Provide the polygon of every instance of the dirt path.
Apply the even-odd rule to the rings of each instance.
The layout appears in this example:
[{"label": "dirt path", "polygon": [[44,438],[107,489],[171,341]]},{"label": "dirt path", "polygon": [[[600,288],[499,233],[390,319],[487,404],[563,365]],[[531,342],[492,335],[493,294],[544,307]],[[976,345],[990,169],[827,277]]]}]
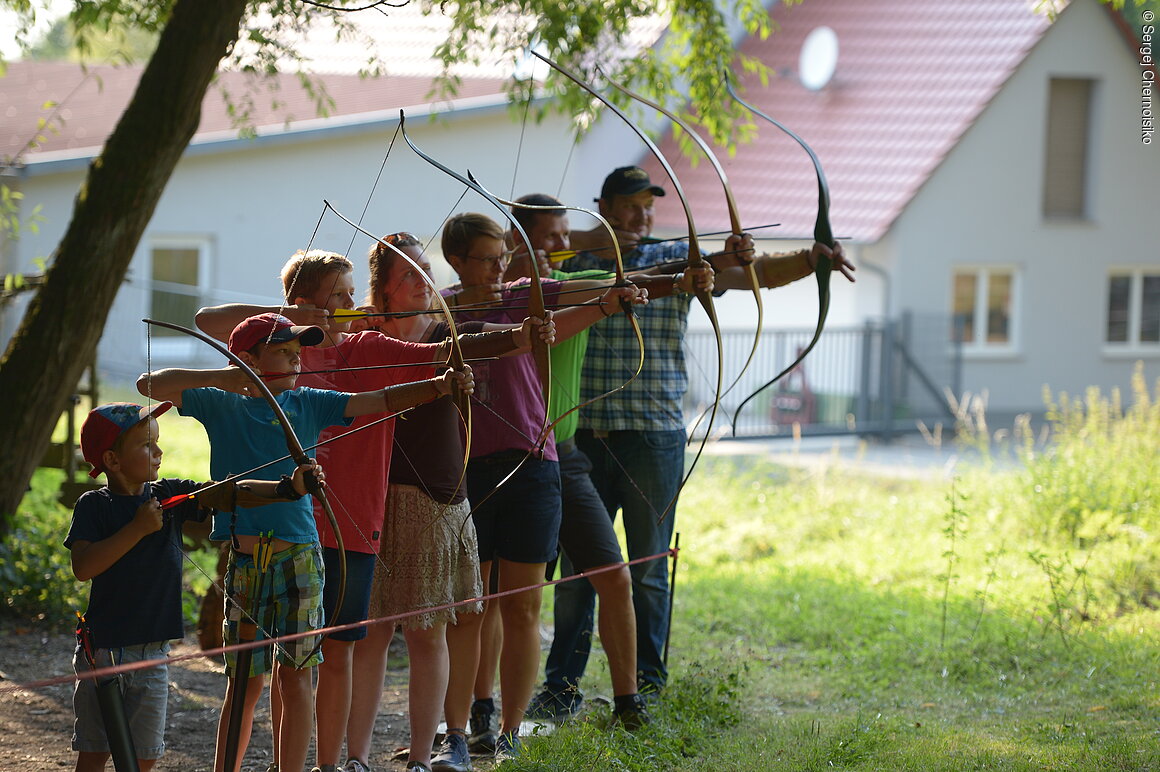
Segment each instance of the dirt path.
[{"label": "dirt path", "polygon": [[[31,691],[23,690],[0,695],[0,769],[4,772],[56,772],[74,769],[76,755],[71,749],[72,720],[71,683]],[[225,684],[220,664],[198,657],[169,666],[170,690],[166,754],[153,769],[157,771],[211,772],[216,726]],[[47,634],[41,630],[0,622],[0,684],[23,683],[71,674],[71,658],[76,639],[71,635]],[[375,751],[369,761],[375,770],[404,770],[405,764],[392,758],[397,750],[407,742],[405,659],[397,656],[394,647],[385,683],[382,707],[375,725]],[[270,759],[268,698],[264,695],[258,707],[255,735],[241,768],[246,772],[265,772]],[[196,644],[191,637],[175,645],[175,656],[196,651]]]}]

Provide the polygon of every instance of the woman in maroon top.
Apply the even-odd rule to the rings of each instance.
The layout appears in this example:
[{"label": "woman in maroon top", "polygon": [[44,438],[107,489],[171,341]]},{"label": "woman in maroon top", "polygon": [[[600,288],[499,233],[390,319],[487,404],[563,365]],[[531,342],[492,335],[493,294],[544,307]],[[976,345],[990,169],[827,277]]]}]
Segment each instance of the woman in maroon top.
[{"label": "woman in maroon top", "polygon": [[[464,475],[465,441],[464,423],[451,398],[436,400],[396,420],[395,448],[390,470],[384,530],[372,593],[370,615],[374,618],[430,609],[482,596],[475,528],[471,520]],[[409,698],[411,741],[408,769],[427,769],[445,695],[451,694],[448,706],[468,705],[479,654],[479,626],[484,605],[479,601],[452,608],[429,611],[399,621],[407,643],[410,666]],[[348,733],[349,756],[367,760],[394,624],[371,625],[367,638],[356,645],[354,686]],[[377,244],[370,252],[371,304],[380,311],[426,311],[434,305],[433,291],[417,270],[388,247]],[[442,341],[450,335],[448,324],[438,316],[422,314],[377,320],[379,329],[387,335],[410,341]],[[532,325],[527,321],[522,327],[477,323],[458,325],[460,334],[513,328],[515,343],[527,347]],[[419,241],[412,235],[399,232],[383,239],[405,252],[430,273]],[[448,727],[466,727],[468,716],[447,715]]]}]

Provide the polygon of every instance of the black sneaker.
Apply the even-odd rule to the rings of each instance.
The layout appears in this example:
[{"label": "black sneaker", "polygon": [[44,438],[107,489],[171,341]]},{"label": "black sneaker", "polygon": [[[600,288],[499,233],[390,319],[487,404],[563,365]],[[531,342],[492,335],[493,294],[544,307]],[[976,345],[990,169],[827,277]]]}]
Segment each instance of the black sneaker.
[{"label": "black sneaker", "polygon": [[579,711],[583,702],[583,694],[574,689],[555,694],[545,689],[532,698],[525,712],[525,717],[532,720],[550,721],[554,723],[561,723],[575,716]]},{"label": "black sneaker", "polygon": [[[631,732],[651,723],[651,719],[645,699],[638,694],[631,696],[631,705],[618,706],[613,708],[613,723],[622,727]],[[622,700],[618,696],[617,700]]]},{"label": "black sneaker", "polygon": [[470,713],[470,734],[467,739],[467,746],[470,753],[483,754],[492,754],[495,750],[497,738],[497,723],[494,702],[490,701],[475,700],[472,705]]}]

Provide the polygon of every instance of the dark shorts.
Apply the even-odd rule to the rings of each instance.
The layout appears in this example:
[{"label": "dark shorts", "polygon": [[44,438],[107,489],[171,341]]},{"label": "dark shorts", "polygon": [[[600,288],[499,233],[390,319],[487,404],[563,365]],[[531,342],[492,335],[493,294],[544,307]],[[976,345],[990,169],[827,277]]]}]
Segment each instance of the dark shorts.
[{"label": "dark shorts", "polygon": [[[368,618],[370,596],[376,556],[372,554],[346,551],[347,576],[342,606],[335,615],[334,606],[339,586],[341,559],[338,549],[323,547],[325,574],[323,593],[323,604],[326,626],[330,626],[362,621]],[[366,625],[333,633],[327,636],[334,640],[351,642],[361,640],[367,636]]]},{"label": "dark shorts", "polygon": [[467,476],[468,495],[473,507],[472,517],[477,531],[480,563],[500,558],[517,563],[545,563],[556,557],[561,517],[561,488],[558,462],[528,458],[513,477],[496,490],[496,486],[507,477],[526,454],[518,451],[505,452],[470,459]]},{"label": "dark shorts", "polygon": [[570,441],[557,446],[559,461],[563,509],[558,542],[577,572],[623,561],[621,549],[608,512],[590,477],[592,466],[590,459]]}]

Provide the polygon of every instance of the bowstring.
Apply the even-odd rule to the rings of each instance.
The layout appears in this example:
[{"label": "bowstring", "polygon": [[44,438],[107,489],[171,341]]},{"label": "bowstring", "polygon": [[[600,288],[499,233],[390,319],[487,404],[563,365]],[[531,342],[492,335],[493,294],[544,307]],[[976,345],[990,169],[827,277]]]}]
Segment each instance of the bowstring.
[{"label": "bowstring", "polygon": [[[387,147],[358,219],[358,225],[362,224],[376,193],[399,131],[398,126]],[[365,546],[374,547],[373,541],[361,528],[353,515],[333,489],[327,489],[344,515],[346,526],[355,533]],[[362,391],[363,384],[357,370],[353,368],[331,330],[327,329],[323,331],[331,345],[327,348],[332,349],[343,364],[341,371],[351,373],[357,387]],[[395,416],[388,417],[372,421],[354,430],[337,435],[329,439],[339,439],[388,420]],[[310,251],[322,222],[330,207],[324,205],[323,211],[308,242],[305,252]],[[294,290],[301,268],[300,264],[285,293],[283,303],[288,303],[294,296]],[[360,231],[354,229],[343,256],[349,261],[351,251]],[[389,574],[392,568],[383,561],[380,552],[381,547],[370,551],[377,561]],[[343,272],[337,269],[328,296],[332,294]],[[343,552],[350,552],[344,543]],[[389,467],[384,473],[389,475]]]},{"label": "bowstring", "polygon": [[[606,455],[612,459],[635,491],[657,519],[661,520],[661,515],[657,510],[653,502],[645,493],[626,468],[620,459],[609,446],[605,438],[598,438],[605,449]],[[588,327],[590,336],[594,334],[601,339],[606,350],[611,352],[616,361],[622,365],[625,373],[632,373],[633,369],[623,354],[619,346],[613,345],[612,340],[602,328],[599,322]],[[561,174],[559,184],[557,189],[556,198],[560,199],[575,151],[579,143],[580,132],[577,128],[573,133],[573,140],[569,148]],[[643,393],[659,408],[662,404],[657,396],[646,386]],[[630,269],[626,263],[623,268],[627,280]],[[649,266],[643,268],[638,266],[632,270],[646,270]],[[582,419],[584,409],[580,409],[579,413]],[[581,394],[577,395],[577,399],[582,399],[582,385]],[[583,252],[576,252],[573,258]],[[622,261],[629,255],[623,255]],[[609,514],[614,516],[615,512]]]},{"label": "bowstring", "polygon": [[[193,567],[206,578],[208,582],[222,594],[223,602],[227,602],[237,608],[240,614],[253,624],[276,647],[285,658],[293,660],[289,653],[278,641],[274,640],[277,636],[267,629],[253,616],[251,612],[233,598],[222,583],[208,573],[188,554],[183,543],[184,535],[183,530],[177,541],[176,547],[183,560]],[[152,325],[146,325],[147,336],[146,341],[146,373],[152,373]],[[152,391],[152,377],[146,379],[146,392],[147,408],[155,402]]]},{"label": "bowstring", "polygon": [[533,97],[534,89],[534,81],[529,78],[527,90],[527,97],[524,104],[524,110],[521,125],[520,135],[516,150],[516,157],[513,166],[513,170],[511,188],[509,198],[514,198],[518,175],[520,161],[522,154],[522,147],[524,142],[529,112]]}]

